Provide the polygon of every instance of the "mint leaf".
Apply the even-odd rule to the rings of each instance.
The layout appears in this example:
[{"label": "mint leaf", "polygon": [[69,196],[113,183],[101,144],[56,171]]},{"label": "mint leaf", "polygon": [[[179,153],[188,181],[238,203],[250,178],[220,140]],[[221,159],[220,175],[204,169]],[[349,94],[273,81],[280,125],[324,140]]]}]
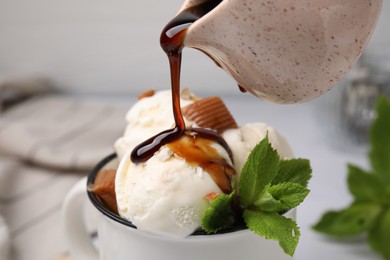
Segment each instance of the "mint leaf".
[{"label": "mint leaf", "polygon": [[255,203],[255,201],[259,199],[264,191],[265,187],[273,181],[278,172],[279,164],[280,159],[278,154],[272,147],[268,139],[268,134],[259,144],[254,147],[242,169],[238,185],[239,191],[239,196],[240,202],[246,209]]},{"label": "mint leaf", "polygon": [[296,222],[277,213],[272,213],[257,211],[245,210],[243,216],[248,228],[258,235],[262,236],[267,239],[277,240],[283,249],[285,253],[292,256],[294,253],[299,240],[300,235],[300,231],[296,224]]},{"label": "mint leaf", "polygon": [[300,184],[306,187],[311,176],[312,169],[311,169],[309,160],[305,159],[297,158],[299,159],[282,160],[279,167],[278,174],[274,179],[272,184],[277,184],[285,182],[291,182]]},{"label": "mint leaf", "polygon": [[295,183],[281,183],[273,186],[268,186],[262,196],[255,204],[259,209],[264,211],[271,212],[279,212],[288,210],[298,206],[305,199],[309,192],[307,188],[299,184]]},{"label": "mint leaf", "polygon": [[371,150],[369,155],[373,169],[378,174],[388,183],[390,183],[390,119],[390,101],[383,96],[378,98],[376,105],[377,118],[374,121],[370,130]]},{"label": "mint leaf", "polygon": [[279,156],[270,144],[267,136],[251,152],[242,170],[238,184],[239,198],[240,202],[244,209],[243,217],[246,224],[255,233],[268,239],[278,240],[280,245],[287,254],[293,255],[299,240],[300,234],[299,229],[294,221],[278,214],[277,212],[290,209],[300,204],[309,192],[306,186],[311,174],[310,166],[307,160],[299,159],[285,161],[281,161]]},{"label": "mint leaf", "polygon": [[348,165],[349,172],[348,179],[348,183],[349,189],[356,199],[356,201],[365,202],[376,202],[381,203],[385,202],[389,200],[389,194],[387,190],[386,186],[381,179],[377,175],[369,173],[353,165]]},{"label": "mint leaf", "polygon": [[381,254],[386,259],[390,259],[390,172],[390,101],[383,96],[378,98],[376,105],[376,119],[374,120],[370,130],[371,149],[369,153],[369,157],[373,172],[371,173],[361,169],[353,165],[349,165],[348,185],[351,193],[355,198],[354,203],[348,208],[338,212],[329,212],[323,216],[321,220],[313,227],[318,231],[336,236],[351,236],[367,231],[368,235],[368,239],[372,249]]},{"label": "mint leaf", "polygon": [[382,213],[378,218],[378,219],[372,229],[370,230],[368,238],[369,243],[373,250],[377,251],[379,253],[386,259],[390,259],[390,209],[388,209]]},{"label": "mint leaf", "polygon": [[228,195],[224,194],[218,195],[215,199],[211,201],[210,207],[206,210],[202,217],[201,223],[201,227],[208,233],[214,233],[222,229],[231,227],[235,220],[231,206],[231,203],[234,197],[234,191]]},{"label": "mint leaf", "polygon": [[373,204],[367,203],[356,203],[343,210],[337,212],[335,211],[331,211],[325,214],[322,218],[314,227],[314,229],[320,232],[330,235],[338,237],[354,236],[368,230],[373,224],[377,217],[381,211],[381,206]]}]

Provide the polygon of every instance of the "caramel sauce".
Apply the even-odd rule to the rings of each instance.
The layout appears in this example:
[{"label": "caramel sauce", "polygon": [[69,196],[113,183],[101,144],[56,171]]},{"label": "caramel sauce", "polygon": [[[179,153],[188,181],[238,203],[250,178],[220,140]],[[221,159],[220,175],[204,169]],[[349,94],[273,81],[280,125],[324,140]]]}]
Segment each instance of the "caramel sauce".
[{"label": "caramel sauce", "polygon": [[214,142],[211,140],[195,136],[191,132],[185,134],[180,138],[172,142],[167,145],[175,154],[183,158],[185,158],[188,163],[195,166],[199,166],[210,174],[211,177],[214,181],[224,193],[229,194],[232,190],[231,184],[236,172],[234,168],[229,164],[226,161],[213,146]]},{"label": "caramel sauce", "polygon": [[[209,12],[219,4],[223,0],[209,0],[184,10],[168,23],[161,33],[160,42],[162,48],[168,56],[170,66],[173,114],[175,121],[175,128],[166,130],[148,139],[134,148],[131,154],[131,160],[136,163],[145,161],[152,157],[163,145],[168,145],[175,153],[184,158],[191,164],[198,165],[208,172],[209,172],[212,178],[224,193],[230,193],[231,189],[231,182],[232,178],[235,173],[234,168],[227,164],[227,162],[219,156],[215,149],[211,149],[211,142],[217,142],[223,146],[232,158],[231,152],[225,141],[220,135],[213,131],[204,129],[186,129],[185,122],[182,113],[180,103],[180,78],[182,54],[182,50],[184,47],[184,40],[188,27],[194,22]],[[190,136],[192,138],[183,138]],[[188,139],[192,141],[184,141]]]},{"label": "caramel sauce", "polygon": [[238,85],[239,90],[243,93],[247,93],[247,90],[243,87],[240,85]]}]

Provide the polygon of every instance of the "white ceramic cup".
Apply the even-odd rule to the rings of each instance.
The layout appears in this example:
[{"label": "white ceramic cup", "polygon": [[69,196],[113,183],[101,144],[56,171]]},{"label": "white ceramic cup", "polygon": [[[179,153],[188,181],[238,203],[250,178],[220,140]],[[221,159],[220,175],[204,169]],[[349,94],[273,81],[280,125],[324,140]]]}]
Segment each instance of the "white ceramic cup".
[{"label": "white ceramic cup", "polygon": [[[200,234],[195,234],[185,238],[168,238],[138,230],[129,222],[109,211],[93,193],[88,190],[88,185],[92,185],[97,173],[104,168],[114,167],[117,162],[115,155],[111,155],[98,164],[89,175],[88,179],[84,178],[73,187],[66,197],[64,202],[62,216],[71,255],[75,260],[161,260],[234,260],[240,259],[247,260],[276,260],[293,259],[285,254],[276,241],[268,240],[258,236],[247,229],[238,229],[223,233],[210,235]],[[87,197],[99,213],[98,224],[98,234],[99,244],[98,249],[94,247],[86,230],[82,208]],[[288,212],[285,216],[295,219],[295,209]]]}]

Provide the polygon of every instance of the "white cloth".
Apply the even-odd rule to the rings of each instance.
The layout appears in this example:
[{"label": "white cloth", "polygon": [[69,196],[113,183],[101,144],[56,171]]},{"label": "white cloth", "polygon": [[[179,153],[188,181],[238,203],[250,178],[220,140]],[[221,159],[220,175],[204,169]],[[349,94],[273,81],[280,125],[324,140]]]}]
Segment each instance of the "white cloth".
[{"label": "white cloth", "polygon": [[9,259],[9,232],[4,220],[0,214],[0,258],[1,260],[5,260]]},{"label": "white cloth", "polygon": [[[129,104],[121,106],[102,101],[89,101],[74,97],[54,95],[36,96],[11,107],[0,114],[0,209],[0,237],[0,260],[6,260],[10,258],[18,260],[45,259],[49,253],[57,255],[66,254],[65,244],[61,235],[62,227],[58,225],[60,206],[65,195],[79,177],[74,171],[87,172],[103,158],[114,151],[112,146],[117,138],[123,134],[126,125],[125,118]],[[42,246],[43,242],[50,247],[49,251]],[[12,244],[12,255],[8,255],[10,244]],[[39,240],[35,239],[39,233]]]},{"label": "white cloth", "polygon": [[43,77],[37,76],[23,77],[19,77],[13,78],[0,75],[0,111],[4,110],[11,106],[16,104],[30,97],[49,92],[54,92],[50,79]]},{"label": "white cloth", "polygon": [[14,107],[0,115],[0,154],[10,155],[35,164],[56,169],[75,170],[82,171],[89,170],[101,159],[113,151],[112,146],[117,138],[122,135],[125,127],[125,117],[128,107],[123,107],[105,104],[101,102],[87,102],[82,100],[64,96],[49,95],[41,97],[35,97]]}]

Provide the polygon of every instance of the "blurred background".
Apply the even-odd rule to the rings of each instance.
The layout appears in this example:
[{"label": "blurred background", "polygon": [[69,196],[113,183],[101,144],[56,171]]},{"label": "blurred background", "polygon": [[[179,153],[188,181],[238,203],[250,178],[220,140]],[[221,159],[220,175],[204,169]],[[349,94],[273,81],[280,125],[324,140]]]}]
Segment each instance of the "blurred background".
[{"label": "blurred background", "polygon": [[[162,28],[180,8],[182,1],[176,0],[164,0],[164,4],[156,0],[147,1],[123,0],[104,1],[100,0],[36,0],[32,1],[20,0],[7,1],[3,0],[0,3],[0,75],[4,77],[13,76],[41,75],[52,79],[56,87],[65,92],[80,93],[136,93],[151,88],[161,89],[169,87],[169,82],[167,60],[159,45],[159,36]],[[200,52],[186,48],[184,56],[182,85],[194,87],[198,92],[237,94],[237,88],[234,82],[208,58]],[[390,24],[390,3],[384,1],[383,15],[366,54],[368,62],[373,65],[390,67],[390,35],[388,31]],[[206,78],[205,75],[214,75]]]},{"label": "blurred background", "polygon": [[[176,14],[183,2],[178,0],[150,1],[120,0],[66,0],[0,0],[0,113],[0,151],[0,260],[22,260],[71,259],[60,224],[62,201],[68,190],[104,156],[112,152],[112,143],[123,133],[125,113],[138,94],[149,89],[167,89],[170,85],[168,61],[159,44],[159,36],[164,25]],[[200,96],[222,95],[239,124],[257,121],[264,121],[277,128],[289,141],[296,155],[311,159],[314,175],[309,198],[299,209],[298,221],[304,234],[295,258],[301,260],[323,259],[366,260],[378,259],[363,241],[330,241],[312,232],[311,227],[326,210],[345,206],[351,199],[345,183],[347,162],[369,168],[366,155],[368,147],[367,134],[373,115],[373,104],[378,94],[390,92],[390,1],[384,0],[382,15],[373,37],[358,64],[337,86],[320,98],[304,104],[283,106],[264,103],[249,95],[242,95],[233,80],[202,53],[186,48],[183,55],[182,86],[189,87]],[[28,97],[52,92],[56,94],[18,103]],[[93,224],[90,228],[92,238],[95,234]]]},{"label": "blurred background", "polygon": [[[167,59],[159,44],[159,38],[162,28],[176,13],[182,4],[180,0],[165,0],[164,4],[156,0],[149,1],[121,0],[106,1],[100,0],[73,0],[65,1],[39,0],[29,1],[21,0],[11,1],[1,0],[0,8],[0,76],[20,76],[36,74],[49,77],[61,91],[76,93],[138,93],[150,88],[163,89],[170,87],[169,71]],[[189,49],[184,52],[183,77],[183,85],[196,87],[200,92],[210,92],[218,93],[222,91],[238,93],[234,82],[200,52]],[[204,75],[213,75],[212,79]]]}]

